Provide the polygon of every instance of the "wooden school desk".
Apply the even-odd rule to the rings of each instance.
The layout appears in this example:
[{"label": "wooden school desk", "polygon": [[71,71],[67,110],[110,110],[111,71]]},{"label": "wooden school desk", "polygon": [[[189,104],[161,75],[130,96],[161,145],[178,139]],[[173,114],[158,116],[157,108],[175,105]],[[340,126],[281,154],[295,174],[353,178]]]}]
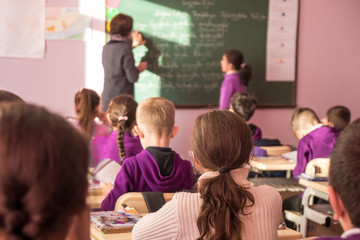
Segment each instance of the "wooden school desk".
[{"label": "wooden school desk", "polygon": [[[118,239],[125,240],[131,240],[131,232],[123,233],[108,234],[104,234],[94,227],[91,226],[90,229],[91,238],[95,240],[120,240]],[[301,239],[302,237],[301,233],[298,232],[288,228],[284,229],[279,229],[278,232],[278,239],[281,240],[286,240]]]},{"label": "wooden school desk", "polygon": [[89,188],[86,200],[87,204],[88,205],[90,209],[97,209],[101,208],[101,204],[104,199],[106,196],[103,195],[102,192],[101,188]]},{"label": "wooden school desk", "polygon": [[295,166],[296,166],[296,162],[280,157],[253,157],[250,161],[250,166],[260,170],[273,171],[287,171],[286,175],[287,179],[291,177],[291,171],[294,170]]}]

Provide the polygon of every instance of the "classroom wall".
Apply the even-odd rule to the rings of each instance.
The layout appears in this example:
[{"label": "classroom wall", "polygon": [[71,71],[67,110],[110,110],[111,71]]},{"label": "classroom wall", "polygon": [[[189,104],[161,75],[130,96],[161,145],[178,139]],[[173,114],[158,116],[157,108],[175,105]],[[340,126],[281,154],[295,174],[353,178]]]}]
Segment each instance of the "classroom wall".
[{"label": "classroom wall", "polygon": [[[298,69],[297,96],[297,105],[303,107],[312,107],[318,114],[320,118],[324,117],[327,109],[335,104],[342,104],[350,108],[354,119],[360,116],[360,110],[356,105],[359,101],[358,89],[360,89],[360,72],[358,56],[360,56],[360,30],[358,26],[360,22],[360,0],[301,0],[300,5],[297,71]],[[0,87],[15,92],[29,102],[40,104],[65,115],[73,114],[73,99],[75,92],[84,87],[89,87],[101,92],[103,75],[101,64],[101,52],[104,41],[104,1],[90,0],[47,0],[47,6],[55,6],[74,7],[87,6],[89,12],[93,17],[93,39],[88,42],[57,40],[46,41],[46,58],[42,60],[7,58],[0,58]],[[264,137],[271,138],[278,138],[284,143],[296,145],[297,141],[291,131],[289,120],[294,109],[258,109],[251,121],[262,128]],[[171,144],[182,156],[187,158],[191,143],[190,139],[194,120],[197,115],[206,110],[200,109],[177,109],[176,114],[176,124],[180,127],[180,131]]]}]

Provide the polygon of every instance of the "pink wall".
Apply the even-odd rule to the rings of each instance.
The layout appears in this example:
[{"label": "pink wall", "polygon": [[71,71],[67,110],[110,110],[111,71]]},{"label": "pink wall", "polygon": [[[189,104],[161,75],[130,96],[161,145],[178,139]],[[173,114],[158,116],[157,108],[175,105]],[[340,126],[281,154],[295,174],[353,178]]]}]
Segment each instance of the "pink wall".
[{"label": "pink wall", "polygon": [[[337,104],[343,104],[350,108],[354,119],[360,117],[360,110],[356,105],[360,98],[357,92],[360,88],[360,63],[358,59],[360,55],[360,0],[300,0],[298,55],[298,66],[297,101],[298,106],[305,106],[313,108],[318,114],[320,118],[324,116],[328,108]],[[73,114],[73,94],[82,87],[92,87],[101,93],[102,77],[96,77],[97,84],[92,85],[86,82],[92,77],[91,68],[97,75],[101,69],[101,50],[105,38],[91,42],[63,41],[46,41],[46,58],[42,60],[7,58],[0,58],[0,88],[4,88],[19,94],[27,101],[43,105],[62,114]],[[291,131],[289,120],[294,109],[258,109],[251,121],[262,128],[264,137],[271,138],[278,138],[284,143],[294,144],[298,143]],[[188,150],[190,150],[190,138],[194,121],[197,115],[205,111],[197,109],[179,109],[176,113],[176,124],[180,127],[180,131],[171,144],[183,157],[188,157]],[[79,7],[81,0],[48,0],[46,5],[53,6]],[[103,21],[97,18],[95,22],[100,31]],[[89,56],[88,47],[94,48],[95,54]]]}]

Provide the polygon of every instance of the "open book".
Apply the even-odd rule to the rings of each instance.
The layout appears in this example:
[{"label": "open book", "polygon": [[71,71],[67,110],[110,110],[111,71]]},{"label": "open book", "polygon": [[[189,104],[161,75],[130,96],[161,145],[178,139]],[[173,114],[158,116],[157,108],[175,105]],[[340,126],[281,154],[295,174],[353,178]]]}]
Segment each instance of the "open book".
[{"label": "open book", "polygon": [[92,173],[92,178],[95,180],[103,182],[109,182],[113,184],[115,183],[115,179],[121,168],[121,165],[114,161],[115,160],[107,159],[103,159],[94,169]]},{"label": "open book", "polygon": [[92,226],[93,226],[104,233],[112,233],[131,232],[133,227],[140,218],[140,215],[127,212],[122,209],[123,210],[115,211],[109,211],[91,212],[90,215],[90,222]]}]

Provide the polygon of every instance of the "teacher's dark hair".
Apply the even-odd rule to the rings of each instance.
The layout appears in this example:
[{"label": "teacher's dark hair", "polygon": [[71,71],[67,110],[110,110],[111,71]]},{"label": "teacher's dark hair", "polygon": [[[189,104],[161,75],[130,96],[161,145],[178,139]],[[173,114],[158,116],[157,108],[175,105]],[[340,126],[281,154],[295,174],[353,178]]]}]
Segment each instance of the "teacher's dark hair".
[{"label": "teacher's dark hair", "polygon": [[131,32],[133,27],[133,18],[129,16],[121,13],[117,15],[111,20],[110,27],[110,34],[113,35],[119,34],[124,37],[128,36]]},{"label": "teacher's dark hair", "polygon": [[236,183],[233,179],[229,170],[239,168],[248,163],[250,158],[250,154],[253,146],[251,132],[246,122],[237,115],[229,111],[214,110],[201,115],[197,117],[193,133],[192,144],[194,156],[200,163],[203,168],[213,171],[217,171],[221,170],[219,175],[212,178],[202,179],[199,185],[199,193],[203,201],[197,221],[197,226],[200,233],[198,240],[210,239],[215,240],[225,239],[236,240],[241,239],[241,234],[243,230],[243,224],[239,214],[246,215],[244,210],[254,204],[254,199],[251,193],[246,189]]},{"label": "teacher's dark hair", "polygon": [[360,227],[360,193],[359,189],[360,185],[360,144],[360,119],[357,119],[344,130],[341,133],[338,139],[335,147],[330,157],[329,183],[339,195],[350,217],[352,224],[356,227]]},{"label": "teacher's dark hair", "polygon": [[56,234],[65,238],[74,215],[80,213],[86,206],[87,181],[88,147],[84,137],[65,120],[61,116],[50,113],[46,109],[32,105],[22,104],[13,104],[3,107],[0,112],[0,230],[6,239],[17,240],[30,239],[49,239]]}]

